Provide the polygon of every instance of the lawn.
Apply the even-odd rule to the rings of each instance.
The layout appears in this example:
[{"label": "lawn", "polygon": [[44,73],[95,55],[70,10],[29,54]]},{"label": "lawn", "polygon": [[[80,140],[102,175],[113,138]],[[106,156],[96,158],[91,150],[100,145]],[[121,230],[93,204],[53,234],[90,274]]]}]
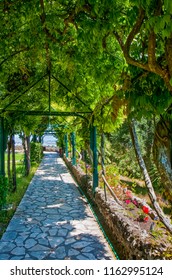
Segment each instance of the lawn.
[{"label": "lawn", "polygon": [[[22,152],[17,152],[16,155],[16,163],[17,183],[17,190],[13,193],[9,191],[8,192],[7,196],[6,207],[10,209],[6,210],[5,209],[0,211],[0,237],[1,237],[5,230],[8,224],[13,216],[15,211],[21,200],[28,186],[38,167],[38,164],[34,163],[32,163],[31,171],[29,176],[25,177],[23,176],[24,172],[24,167],[23,162],[24,156]],[[5,161],[6,171],[7,169],[7,153],[5,156]]]}]

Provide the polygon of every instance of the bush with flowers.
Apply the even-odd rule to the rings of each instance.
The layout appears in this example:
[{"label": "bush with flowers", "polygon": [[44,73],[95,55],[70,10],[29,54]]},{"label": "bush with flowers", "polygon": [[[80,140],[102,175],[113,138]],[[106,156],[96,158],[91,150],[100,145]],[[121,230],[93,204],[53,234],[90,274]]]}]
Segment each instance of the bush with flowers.
[{"label": "bush with flowers", "polygon": [[[128,190],[129,189],[124,189],[125,198],[124,201],[127,206],[129,210],[133,210],[133,206],[134,206],[138,209],[140,210],[137,212],[138,218],[137,216],[137,221],[146,223],[150,220],[148,215],[150,214],[150,207],[147,207],[149,206],[143,204],[143,206],[139,200],[139,202],[138,204],[137,198],[133,195],[132,191]],[[131,207],[129,206],[134,205]]]}]

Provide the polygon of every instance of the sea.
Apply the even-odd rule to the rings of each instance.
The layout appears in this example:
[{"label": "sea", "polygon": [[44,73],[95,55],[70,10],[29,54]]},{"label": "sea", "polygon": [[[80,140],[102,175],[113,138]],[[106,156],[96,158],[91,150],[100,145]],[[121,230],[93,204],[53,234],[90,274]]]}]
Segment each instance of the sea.
[{"label": "sea", "polygon": [[[52,135],[44,135],[42,145],[48,147],[56,147],[57,138],[56,138]],[[18,135],[15,135],[15,145],[17,146],[21,146],[22,144],[22,142]]]}]

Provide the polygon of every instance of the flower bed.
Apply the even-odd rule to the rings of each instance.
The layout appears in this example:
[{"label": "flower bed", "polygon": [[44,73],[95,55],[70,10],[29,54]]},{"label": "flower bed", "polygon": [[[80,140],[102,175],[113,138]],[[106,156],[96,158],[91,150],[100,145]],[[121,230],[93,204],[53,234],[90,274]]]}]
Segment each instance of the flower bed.
[{"label": "flower bed", "polygon": [[[156,216],[152,209],[145,203],[143,204],[144,201],[140,199],[133,196],[131,192],[123,193],[124,199],[123,203],[125,207],[119,205],[107,192],[107,200],[106,202],[104,191],[98,187],[94,196],[92,190],[92,183],[86,174],[82,170],[77,167],[72,166],[71,162],[64,158],[65,161],[75,178],[84,191],[88,196],[90,200],[94,202],[102,216],[108,232],[110,235],[116,250],[121,259],[172,259],[172,246],[169,235],[167,234],[166,230],[162,227],[158,230],[157,237],[150,232],[150,227],[152,222],[156,223],[154,219]],[[137,201],[137,206],[132,202],[131,201]],[[145,217],[149,218],[142,219],[141,213]],[[128,204],[124,200],[130,200]],[[120,193],[122,191],[119,189]]]}]

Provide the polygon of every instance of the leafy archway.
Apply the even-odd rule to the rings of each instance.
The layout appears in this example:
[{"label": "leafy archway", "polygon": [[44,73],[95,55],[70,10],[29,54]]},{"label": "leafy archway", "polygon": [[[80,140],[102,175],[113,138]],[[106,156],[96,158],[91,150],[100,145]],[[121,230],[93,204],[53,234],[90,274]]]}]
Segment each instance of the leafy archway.
[{"label": "leafy archway", "polygon": [[[17,123],[24,127],[27,134],[36,129],[41,122],[47,122],[50,114],[60,118],[65,117],[73,126],[76,122],[72,120],[87,113],[95,116],[94,123],[103,131],[111,131],[119,127],[125,118],[130,119],[134,117],[138,119],[142,116],[149,118],[158,118],[158,124],[155,131],[154,152],[155,160],[164,181],[169,183],[164,184],[170,192],[172,187],[171,178],[171,78],[171,56],[172,32],[170,22],[172,11],[170,1],[137,1],[133,0],[119,1],[68,0],[62,1],[35,0],[25,1],[3,0],[0,4],[1,25],[0,30],[0,108],[1,116],[12,126]],[[84,137],[85,129],[91,122],[93,118],[86,120],[82,117],[83,121],[81,125]],[[2,150],[6,149],[4,144]],[[70,115],[65,114],[70,111]]]}]

